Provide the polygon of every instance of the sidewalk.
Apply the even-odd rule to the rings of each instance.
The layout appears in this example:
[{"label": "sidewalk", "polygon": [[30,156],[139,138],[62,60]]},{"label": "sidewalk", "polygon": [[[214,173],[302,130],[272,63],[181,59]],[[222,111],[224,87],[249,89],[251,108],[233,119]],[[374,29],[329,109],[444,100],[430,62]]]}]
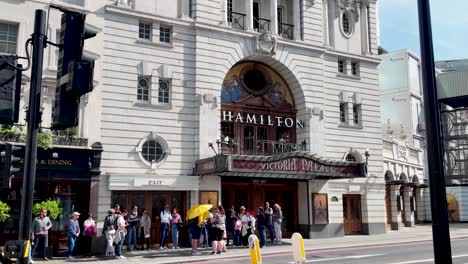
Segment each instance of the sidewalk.
[{"label": "sidewalk", "polygon": [[[200,261],[214,259],[248,256],[250,251],[246,248],[228,248],[228,252],[218,255],[210,255],[211,249],[200,249],[204,253],[199,256],[192,256],[189,249],[186,248],[182,249],[170,249],[160,250],[123,252],[127,259],[120,259],[100,257],[82,258],[78,258],[72,262],[100,264],[109,263],[157,263],[161,264],[166,263],[181,263],[189,261]],[[357,246],[364,246],[411,242],[428,240],[432,240],[432,225],[420,225],[412,228],[404,228],[399,231],[389,231],[385,234],[368,236],[362,235],[323,239],[304,239],[304,245],[307,250],[316,250]],[[278,253],[291,252],[291,239],[283,239],[284,245],[268,246],[261,250],[262,255],[272,253]],[[459,224],[451,224],[451,229],[450,231],[452,239],[463,237],[468,237],[468,224],[463,223]],[[64,259],[56,259],[46,262],[51,264],[60,263],[64,263]]]}]

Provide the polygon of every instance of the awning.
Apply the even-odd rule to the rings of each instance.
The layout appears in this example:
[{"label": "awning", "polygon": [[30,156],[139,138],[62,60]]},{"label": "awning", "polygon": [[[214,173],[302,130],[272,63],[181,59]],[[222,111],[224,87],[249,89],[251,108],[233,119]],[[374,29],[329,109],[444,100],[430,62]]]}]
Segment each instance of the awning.
[{"label": "awning", "polygon": [[261,178],[296,179],[300,180],[323,179],[337,179],[365,177],[365,163],[350,162],[326,159],[303,151],[296,151],[278,155],[268,156],[232,155],[218,155],[210,158],[199,160],[195,163],[194,175],[218,175],[222,177],[238,177]]}]

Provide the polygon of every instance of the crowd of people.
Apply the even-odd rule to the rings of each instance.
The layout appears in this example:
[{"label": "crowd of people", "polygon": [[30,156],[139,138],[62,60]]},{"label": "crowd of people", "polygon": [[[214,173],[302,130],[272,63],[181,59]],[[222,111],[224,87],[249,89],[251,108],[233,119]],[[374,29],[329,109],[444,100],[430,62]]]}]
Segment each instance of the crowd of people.
[{"label": "crowd of people", "polygon": [[264,207],[258,207],[256,212],[248,210],[243,206],[240,206],[238,214],[232,205],[226,212],[223,207],[219,206],[212,211],[207,219],[201,216],[188,222],[192,237],[192,254],[196,255],[200,254],[198,250],[198,245],[203,234],[203,240],[200,247],[213,247],[211,254],[219,254],[226,251],[226,246],[230,244],[230,240],[232,240],[232,246],[237,247],[248,247],[248,239],[251,234],[258,234],[260,247],[263,248],[266,244],[266,235],[268,230],[272,244],[281,244],[282,231],[282,223],[283,217],[280,205],[275,204],[272,209],[267,201]]},{"label": "crowd of people", "polygon": [[[227,251],[226,247],[232,239],[232,247],[248,246],[248,239],[251,234],[257,233],[259,238],[259,245],[263,248],[266,243],[266,235],[268,230],[272,244],[281,244],[281,226],[283,217],[281,207],[275,203],[272,209],[267,201],[264,206],[259,206],[256,211],[248,210],[242,205],[237,213],[232,205],[226,212],[222,206],[214,207],[206,214],[202,214],[184,223],[178,209],[166,205],[159,215],[155,216],[155,220],[160,222],[160,230],[161,236],[158,247],[163,250],[168,248],[168,241],[169,233],[171,234],[173,250],[179,248],[179,232],[182,227],[187,224],[190,239],[189,243],[192,248],[192,255],[200,255],[199,247],[212,247],[212,254],[220,254]],[[102,232],[107,242],[105,252],[106,256],[114,256],[118,258],[125,258],[122,253],[122,247],[125,240],[127,243],[127,250],[146,250],[151,250],[151,228],[152,220],[145,209],[138,211],[138,207],[133,205],[129,212],[117,205],[113,209],[109,209],[104,221]],[[72,261],[77,238],[82,235],[85,255],[90,255],[92,240],[96,235],[96,224],[91,213],[85,221],[81,230],[78,220],[80,213],[73,212],[65,227],[68,243],[67,259]],[[53,224],[47,216],[47,209],[42,209],[39,216],[34,219],[32,227],[32,236],[33,244],[31,252],[32,257],[38,249],[39,256],[47,261],[46,250],[48,232]],[[34,263],[31,257],[29,263]],[[202,237],[202,243],[199,245]]]}]

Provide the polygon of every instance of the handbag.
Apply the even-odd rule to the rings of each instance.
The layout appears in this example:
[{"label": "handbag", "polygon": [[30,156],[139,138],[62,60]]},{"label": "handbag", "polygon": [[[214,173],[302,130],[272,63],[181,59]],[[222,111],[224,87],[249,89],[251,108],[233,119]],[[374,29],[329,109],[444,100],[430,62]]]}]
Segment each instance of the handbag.
[{"label": "handbag", "polygon": [[183,228],[183,221],[181,220],[180,219],[177,223],[177,228],[179,229]]},{"label": "handbag", "polygon": [[96,235],[95,228],[92,226],[88,226],[84,232],[84,236],[94,236]]}]

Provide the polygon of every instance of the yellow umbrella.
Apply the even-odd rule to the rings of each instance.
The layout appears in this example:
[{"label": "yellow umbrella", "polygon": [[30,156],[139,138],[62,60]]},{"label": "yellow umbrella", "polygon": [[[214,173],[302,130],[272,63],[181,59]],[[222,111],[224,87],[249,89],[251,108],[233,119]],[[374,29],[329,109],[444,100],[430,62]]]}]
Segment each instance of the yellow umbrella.
[{"label": "yellow umbrella", "polygon": [[198,205],[193,205],[187,213],[186,220],[191,219],[197,217],[201,215],[207,214],[207,213],[213,206],[210,204],[202,204]]}]

